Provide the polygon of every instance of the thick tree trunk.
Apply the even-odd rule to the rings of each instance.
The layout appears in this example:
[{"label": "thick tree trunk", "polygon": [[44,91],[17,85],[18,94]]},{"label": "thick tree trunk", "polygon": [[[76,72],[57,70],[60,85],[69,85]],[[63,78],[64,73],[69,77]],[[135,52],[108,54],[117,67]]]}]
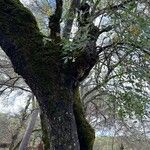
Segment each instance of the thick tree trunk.
[{"label": "thick tree trunk", "polygon": [[[83,150],[92,150],[95,138],[95,134],[94,130],[88,122],[85,117],[82,105],[80,98],[79,89],[79,87],[77,87],[73,89],[73,98],[74,102],[73,106],[73,110],[75,118],[76,123],[75,127],[77,124],[77,131],[79,142],[80,148],[78,149]],[[52,132],[50,127],[49,124],[50,124],[46,118],[48,118],[45,116],[45,112],[41,112],[41,121],[43,136],[44,149],[47,150],[53,150],[52,144],[51,141],[51,137],[50,133]],[[57,132],[58,132],[58,128],[55,127],[56,131]],[[75,150],[75,148],[71,148],[71,146],[69,147],[73,150]],[[62,105],[61,107],[63,107],[63,105],[61,104]],[[56,110],[57,109],[53,110],[56,111]],[[69,118],[68,122],[70,120]],[[58,108],[60,109],[62,108]],[[71,96],[72,98],[72,95]]]},{"label": "thick tree trunk", "polygon": [[[58,82],[56,80],[55,84],[47,94],[48,95],[43,95],[39,94],[38,97],[40,108],[42,112],[41,113],[42,121],[45,121],[44,123],[42,122],[42,129],[44,134],[43,141],[44,139],[45,150],[51,149],[54,150],[54,149],[59,150],[80,150],[80,149],[77,132],[76,124],[74,115],[73,110],[73,90],[70,88],[61,84],[57,85]],[[60,77],[59,80],[61,80]]]}]

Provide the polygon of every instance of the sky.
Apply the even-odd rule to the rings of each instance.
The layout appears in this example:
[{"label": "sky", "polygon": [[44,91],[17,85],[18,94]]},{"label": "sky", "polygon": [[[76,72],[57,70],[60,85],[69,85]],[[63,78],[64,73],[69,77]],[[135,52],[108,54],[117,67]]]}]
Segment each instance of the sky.
[{"label": "sky", "polygon": [[[53,7],[51,8],[55,8],[56,3],[55,0],[48,0],[49,4]],[[29,4],[31,1],[32,0],[19,0],[23,3]]]},{"label": "sky", "polygon": [[6,99],[2,99],[4,98],[2,95],[0,98],[0,112],[7,113],[12,113],[10,114],[17,113],[25,107],[27,100],[26,101],[27,97],[27,93],[25,93],[25,92],[18,96],[19,95],[15,92],[12,92],[9,97],[5,97],[5,98]]}]

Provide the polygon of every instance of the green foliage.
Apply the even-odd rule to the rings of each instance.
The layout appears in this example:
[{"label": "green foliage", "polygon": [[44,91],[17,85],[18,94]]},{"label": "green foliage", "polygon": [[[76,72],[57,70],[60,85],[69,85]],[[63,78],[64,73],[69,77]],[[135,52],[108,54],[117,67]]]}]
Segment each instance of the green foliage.
[{"label": "green foliage", "polygon": [[[106,21],[106,25],[100,25],[100,27],[107,26],[107,24],[113,26],[113,29],[102,36],[100,40],[100,44],[103,44],[102,40],[107,41],[103,43],[106,45],[113,44],[113,46],[105,51],[101,53],[100,61],[95,67],[91,77],[93,81],[89,82],[94,86],[89,88],[92,92],[86,97],[89,100],[88,96],[95,95],[95,99],[90,98],[97,107],[94,109],[98,108],[102,109],[103,104],[107,108],[109,112],[106,116],[110,114],[118,117],[122,119],[136,117],[140,119],[146,115],[149,109],[150,95],[150,76],[149,72],[150,68],[150,53],[149,49],[150,43],[150,21],[148,7],[144,3],[139,1],[137,2],[133,1],[123,5],[119,5],[123,1],[114,1],[113,5],[118,4],[118,9],[111,7],[112,6],[111,2],[107,2],[106,4],[108,8],[106,12],[106,17],[110,21]],[[103,8],[104,6],[98,4],[97,6]]]},{"label": "green foliage", "polygon": [[128,4],[125,8],[118,11],[113,12],[111,16],[111,18],[115,27],[115,31],[121,40],[122,42],[126,42],[131,44],[133,43],[134,45],[142,47],[143,46],[147,48],[149,47],[150,40],[149,37],[150,33],[150,29],[149,24],[150,26],[150,20],[149,15],[146,9],[144,8],[146,7],[144,3],[138,3],[133,1],[133,2]]},{"label": "green foliage", "polygon": [[73,42],[67,39],[63,39],[62,43],[63,47],[62,51],[63,49],[63,54],[68,56],[69,57],[77,57],[80,53],[82,50],[83,49],[84,49],[88,41],[87,34],[83,34],[81,37],[74,41]]}]

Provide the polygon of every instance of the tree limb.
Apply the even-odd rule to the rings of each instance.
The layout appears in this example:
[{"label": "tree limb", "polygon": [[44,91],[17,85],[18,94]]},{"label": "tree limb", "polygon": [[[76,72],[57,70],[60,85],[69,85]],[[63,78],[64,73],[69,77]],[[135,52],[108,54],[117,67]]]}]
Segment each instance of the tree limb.
[{"label": "tree limb", "polygon": [[89,28],[90,28],[89,32],[88,33],[89,38],[87,43],[83,50],[80,53],[75,60],[74,64],[73,62],[73,67],[74,69],[72,70],[76,70],[75,76],[76,80],[80,81],[79,82],[85,79],[89,73],[90,71],[96,63],[99,57],[98,56],[97,50],[96,47],[96,42],[99,35],[99,28],[97,27],[92,23]]},{"label": "tree limb", "polygon": [[139,49],[145,53],[145,54],[150,55],[150,49],[148,47],[147,49],[145,48],[141,45],[137,43],[136,44],[127,42],[119,42],[115,44],[120,45],[125,45],[133,47],[137,49]]},{"label": "tree limb", "polygon": [[75,17],[76,9],[78,9],[78,8],[80,4],[80,0],[72,0],[70,7],[67,13],[68,13],[68,17],[67,15],[68,18],[65,23],[65,26],[63,32],[63,37],[69,39],[70,33],[72,28],[74,17]]},{"label": "tree limb", "polygon": [[92,23],[89,27],[88,38],[88,40],[87,44],[84,48],[80,53],[80,54],[76,59],[74,63],[74,70],[77,70],[78,77],[74,77],[79,81],[81,81],[85,79],[88,75],[90,71],[97,62],[99,57],[99,54],[107,48],[114,46],[114,43],[110,45],[103,47],[97,47],[96,44],[98,38],[101,33],[107,32],[113,29],[113,26],[107,26],[106,28],[102,29],[101,30]]},{"label": "tree limb", "polygon": [[49,18],[49,22],[50,34],[50,38],[53,40],[57,42],[60,42],[60,21],[62,13],[62,7],[63,3],[62,0],[56,0],[56,6],[55,13],[51,16]]},{"label": "tree limb", "polygon": [[[26,8],[18,1],[6,0],[2,0],[4,1],[0,1],[0,45],[10,59],[13,65],[15,72],[22,76],[26,81],[28,85],[33,85],[30,87],[37,86],[33,82],[33,77],[37,78],[35,74],[35,64],[36,64],[38,68],[37,59],[41,59],[39,60],[42,61],[41,54],[44,50],[43,38],[38,28],[35,18],[30,11]],[[30,80],[31,82],[28,81]]]},{"label": "tree limb", "polygon": [[111,5],[106,7],[96,12],[94,16],[96,17],[94,18],[96,18],[101,15],[105,13],[110,13],[108,12],[113,11],[121,9],[125,7],[125,5],[129,4],[129,3],[137,1],[138,0],[126,0],[120,3],[121,4]]}]

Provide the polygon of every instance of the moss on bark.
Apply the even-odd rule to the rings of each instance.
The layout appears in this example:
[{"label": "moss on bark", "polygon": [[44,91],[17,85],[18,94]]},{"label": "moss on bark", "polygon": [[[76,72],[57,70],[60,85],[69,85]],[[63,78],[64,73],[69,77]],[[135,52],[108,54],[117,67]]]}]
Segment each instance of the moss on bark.
[{"label": "moss on bark", "polygon": [[95,138],[95,132],[94,130],[88,122],[85,117],[81,101],[80,96],[79,89],[77,86],[74,91],[74,113],[77,126],[78,137],[79,139],[80,146],[80,150],[92,150],[93,148],[93,146]]},{"label": "moss on bark", "polygon": [[7,0],[3,1],[3,0],[0,3],[0,32],[1,36],[6,36],[2,38],[4,38],[8,41],[15,45],[15,48],[22,53],[23,56],[24,54],[24,57],[28,57],[28,61],[29,60],[38,52],[43,50],[43,39],[42,35],[39,30],[36,20],[32,13],[19,2],[20,1],[14,0]]}]

